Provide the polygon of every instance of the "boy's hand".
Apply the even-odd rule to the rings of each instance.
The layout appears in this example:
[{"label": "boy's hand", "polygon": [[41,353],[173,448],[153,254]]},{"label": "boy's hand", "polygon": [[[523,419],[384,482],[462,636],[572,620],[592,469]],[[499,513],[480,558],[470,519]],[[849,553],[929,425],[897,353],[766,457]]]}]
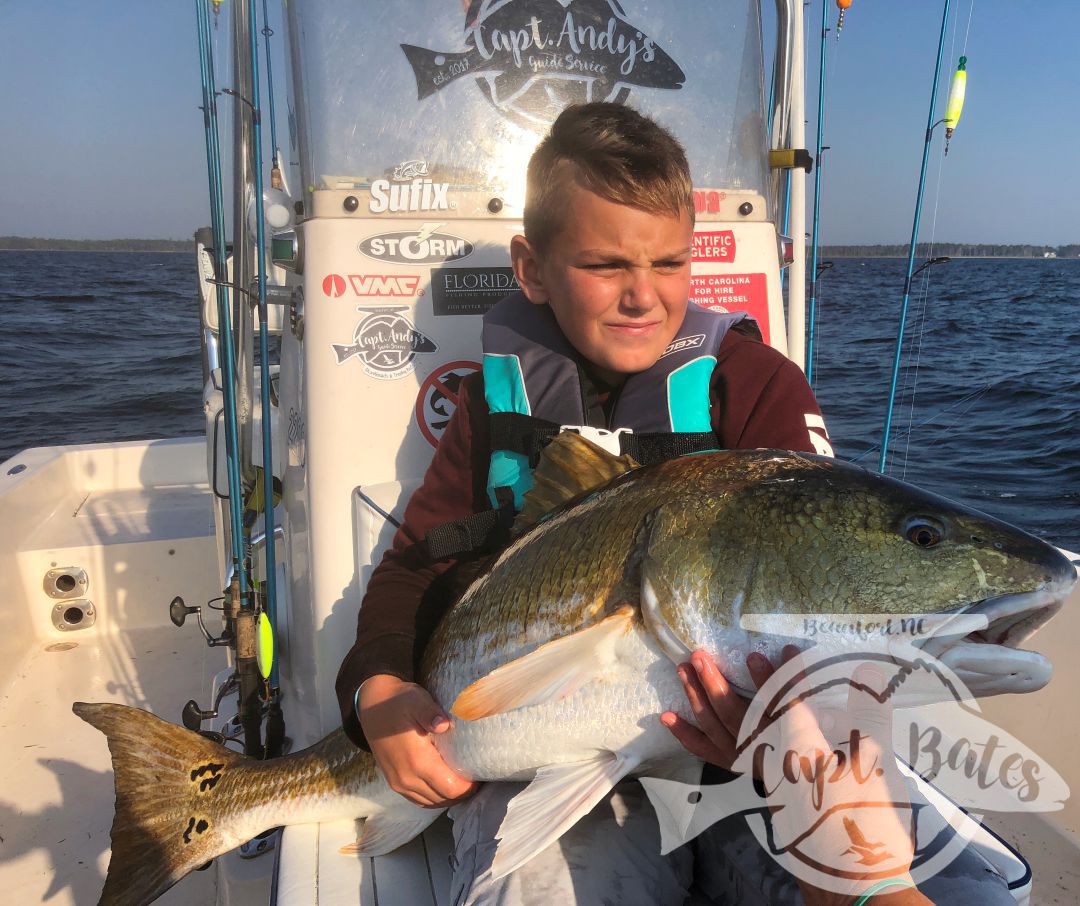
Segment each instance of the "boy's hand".
[{"label": "boy's hand", "polygon": [[431,735],[446,732],[451,726],[449,718],[424,688],[390,675],[375,675],[361,685],[357,706],[358,716],[373,755],[392,789],[413,803],[426,807],[443,808],[475,792],[479,785],[457,773],[445,762],[435,745]]},{"label": "boy's hand", "polygon": [[[660,717],[661,721],[688,751],[707,762],[729,770],[735,759],[739,729],[749,705],[730,687],[712,658],[702,649],[693,653],[689,662],[681,665],[677,669],[698,726],[696,727],[673,712],[664,712]],[[747,665],[756,686],[760,687],[774,670],[766,657],[758,653],[752,653],[747,659]]]}]

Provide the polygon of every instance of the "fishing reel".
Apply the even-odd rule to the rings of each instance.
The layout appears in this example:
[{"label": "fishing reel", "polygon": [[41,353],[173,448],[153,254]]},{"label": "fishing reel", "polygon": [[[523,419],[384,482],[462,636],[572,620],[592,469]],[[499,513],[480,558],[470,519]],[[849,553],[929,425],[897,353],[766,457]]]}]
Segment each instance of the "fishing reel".
[{"label": "fishing reel", "polygon": [[198,626],[209,647],[232,645],[233,639],[227,626],[221,636],[214,636],[205,625],[201,606],[187,606],[180,595],[174,597],[169,606],[170,621],[178,628],[183,626],[188,616],[192,614],[196,615]]}]

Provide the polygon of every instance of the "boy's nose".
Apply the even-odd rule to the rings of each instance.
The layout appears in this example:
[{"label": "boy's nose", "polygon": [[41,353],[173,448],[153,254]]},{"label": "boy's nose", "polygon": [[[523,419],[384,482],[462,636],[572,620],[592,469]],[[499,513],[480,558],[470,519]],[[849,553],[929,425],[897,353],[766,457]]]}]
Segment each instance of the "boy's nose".
[{"label": "boy's nose", "polygon": [[628,309],[635,311],[648,311],[655,307],[660,302],[658,294],[652,278],[651,268],[633,268],[630,272],[630,278],[623,294],[623,305]]}]

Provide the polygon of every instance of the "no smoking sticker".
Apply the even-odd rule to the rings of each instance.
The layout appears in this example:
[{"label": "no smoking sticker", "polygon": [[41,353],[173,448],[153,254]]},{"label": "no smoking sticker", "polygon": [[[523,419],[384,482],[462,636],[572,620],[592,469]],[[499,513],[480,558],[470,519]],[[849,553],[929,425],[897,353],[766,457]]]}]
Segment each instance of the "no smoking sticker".
[{"label": "no smoking sticker", "polygon": [[438,447],[442,434],[457,407],[462,380],[470,374],[480,370],[480,364],[472,361],[456,361],[438,367],[424,380],[419,389],[415,407],[415,417],[423,435],[433,447]]}]

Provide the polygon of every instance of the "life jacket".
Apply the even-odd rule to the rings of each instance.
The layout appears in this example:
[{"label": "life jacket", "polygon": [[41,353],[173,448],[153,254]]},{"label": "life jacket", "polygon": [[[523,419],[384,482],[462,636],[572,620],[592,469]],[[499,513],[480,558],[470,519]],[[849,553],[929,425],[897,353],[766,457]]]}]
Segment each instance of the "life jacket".
[{"label": "life jacket", "polygon": [[497,509],[507,496],[496,492],[500,487],[512,490],[514,511],[521,509],[523,495],[532,487],[532,472],[546,443],[562,430],[574,430],[616,455],[627,453],[643,465],[690,453],[716,449],[719,444],[712,429],[709,389],[718,349],[729,329],[746,317],[745,313],[717,313],[690,302],[679,332],[651,368],[629,376],[620,388],[609,418],[605,418],[581,356],[564,336],[549,306],[533,304],[520,291],[503,299],[484,316],[482,340],[485,396],[489,412],[492,451],[487,484],[489,499]]},{"label": "life jacket", "polygon": [[748,316],[744,313],[718,313],[689,302],[681,329],[652,367],[625,379],[609,418],[605,418],[581,356],[563,335],[549,306],[530,303],[519,291],[503,299],[484,316],[482,336],[485,395],[489,413],[492,450],[486,488],[493,508],[428,531],[426,538],[428,557],[434,561],[492,548],[508,537],[510,524],[532,482],[532,472],[546,443],[563,430],[574,430],[616,455],[627,453],[642,465],[718,448],[719,442],[712,429],[709,389],[718,349],[728,331]]}]

